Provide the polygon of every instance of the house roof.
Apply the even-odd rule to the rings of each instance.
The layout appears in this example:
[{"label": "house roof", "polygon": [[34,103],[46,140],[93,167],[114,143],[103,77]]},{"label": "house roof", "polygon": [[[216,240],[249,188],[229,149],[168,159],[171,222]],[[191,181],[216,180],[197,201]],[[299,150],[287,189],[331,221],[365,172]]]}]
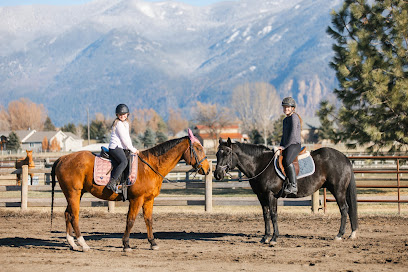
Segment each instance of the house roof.
[{"label": "house roof", "polygon": [[319,118],[320,117],[312,117],[310,118],[303,118],[303,128],[301,129],[308,130],[312,129],[316,129],[320,128],[321,124]]},{"label": "house roof", "polygon": [[[248,139],[248,137],[247,136],[240,133],[221,133],[219,137],[223,138],[224,139],[230,138],[233,139],[238,139],[240,140],[244,138],[244,139]],[[202,138],[203,139],[214,139],[213,135],[212,135],[208,133],[202,133],[204,134],[199,134]]]},{"label": "house roof", "polygon": [[70,132],[63,132],[66,136],[71,137],[75,140],[83,140],[83,139],[74,134]]},{"label": "house roof", "polygon": [[37,130],[17,130],[15,131],[0,131],[0,135],[3,135],[7,137],[8,138],[10,133],[13,132],[17,135],[20,141],[23,141],[28,137],[37,132],[35,131]]},{"label": "house roof", "polygon": [[[239,124],[230,124],[232,125],[227,125],[222,127],[222,129],[237,129],[239,128]],[[209,127],[204,125],[196,125],[197,129],[201,130],[208,129],[209,129]]]},{"label": "house roof", "polygon": [[44,138],[47,138],[48,141],[54,137],[58,134],[60,133],[64,134],[60,131],[38,131],[26,139],[24,142],[42,142]]}]

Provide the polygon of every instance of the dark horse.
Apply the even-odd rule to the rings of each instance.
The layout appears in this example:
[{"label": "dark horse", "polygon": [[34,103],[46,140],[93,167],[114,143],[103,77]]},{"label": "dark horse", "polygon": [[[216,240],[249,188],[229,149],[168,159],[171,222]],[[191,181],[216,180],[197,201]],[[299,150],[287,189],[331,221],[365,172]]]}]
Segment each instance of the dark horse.
[{"label": "dark horse", "polygon": [[[131,251],[129,244],[129,240],[130,232],[134,224],[135,219],[141,207],[143,207],[143,214],[147,229],[147,237],[152,249],[159,249],[154,239],[152,228],[153,219],[152,218],[154,198],[159,195],[163,179],[176,165],[181,159],[185,160],[187,164],[194,166],[200,174],[207,175],[209,171],[210,166],[200,142],[194,136],[186,137],[170,140],[154,147],[140,152],[139,158],[137,178],[134,184],[128,188],[129,209],[127,216],[126,229],[122,240],[125,251]],[[51,221],[53,208],[55,180],[56,175],[61,188],[66,198],[68,204],[65,212],[66,230],[68,243],[73,250],[80,250],[74,241],[73,230],[83,251],[90,250],[80,231],[79,224],[79,211],[81,198],[85,192],[89,192],[94,196],[101,199],[113,201],[121,201],[121,196],[113,192],[104,186],[96,185],[93,179],[94,163],[95,157],[91,152],[85,151],[81,151],[60,157],[53,165],[51,174],[52,176],[52,194]]]},{"label": "dark horse", "polygon": [[[283,181],[277,174],[272,163],[275,153],[266,147],[261,145],[238,143],[234,143],[228,138],[227,142],[224,142],[220,139],[217,155],[217,163],[214,175],[217,180],[221,180],[228,171],[236,167],[247,176],[253,191],[257,196],[262,207],[265,226],[265,234],[261,241],[264,243],[275,243],[279,234],[277,220],[277,196],[282,187]],[[335,239],[340,241],[345,232],[345,228],[348,212],[351,223],[352,232],[350,238],[356,238],[356,233],[358,225],[357,218],[357,210],[356,187],[352,166],[348,158],[340,152],[331,148],[321,148],[311,152],[315,165],[315,172],[311,175],[298,180],[298,192],[297,197],[304,197],[312,194],[317,190],[321,188],[326,188],[332,193],[336,200],[340,210],[341,218],[340,230]],[[273,224],[273,234],[271,237],[270,220]]]}]

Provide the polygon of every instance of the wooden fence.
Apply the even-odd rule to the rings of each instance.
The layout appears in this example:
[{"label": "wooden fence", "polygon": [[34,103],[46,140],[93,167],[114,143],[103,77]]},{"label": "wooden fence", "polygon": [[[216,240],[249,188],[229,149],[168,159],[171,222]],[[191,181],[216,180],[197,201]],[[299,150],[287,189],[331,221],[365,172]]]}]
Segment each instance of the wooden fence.
[{"label": "wooden fence", "polygon": [[[390,203],[398,203],[398,213],[401,214],[401,203],[408,203],[408,199],[401,199],[401,189],[408,188],[408,185],[401,185],[401,174],[408,174],[408,170],[401,170],[401,160],[408,161],[408,156],[349,156],[349,158],[354,164],[359,161],[370,161],[370,167],[358,167],[354,166],[353,169],[355,174],[373,174],[377,175],[390,174],[395,175],[391,180],[397,183],[393,185],[385,184],[386,177],[378,179],[383,183],[379,185],[357,185],[357,188],[390,188],[397,189],[397,197],[395,198],[380,199],[376,198],[364,198],[366,199],[358,198],[357,201],[360,202],[367,202]],[[388,164],[387,167],[384,167],[373,165],[373,161],[380,161],[382,162],[386,160],[394,162],[395,168],[390,168]],[[328,202],[335,202],[335,198],[327,198],[326,188],[323,191],[323,209],[325,213]]]},{"label": "wooden fence", "polygon": [[[204,189],[204,199],[199,196],[179,196],[175,197],[169,196],[163,197],[159,195],[155,200],[155,205],[172,206],[199,205],[204,206],[205,211],[210,212],[213,210],[213,205],[260,205],[254,193],[253,197],[221,197],[213,198],[213,189],[243,188],[248,189],[250,188],[249,182],[213,182],[212,173],[213,163],[210,163],[211,174],[204,176],[202,180],[189,180],[189,174],[190,166],[182,165],[178,166],[170,172],[171,174],[186,173],[185,179],[178,181],[167,183],[163,183],[162,190],[183,189]],[[50,175],[51,168],[35,169],[29,169],[26,165],[21,169],[0,169],[0,175],[22,174],[22,182],[21,186],[14,185],[0,186],[0,191],[21,191],[21,199],[10,199],[6,201],[0,199],[0,206],[11,207],[19,207],[23,210],[27,210],[28,206],[35,207],[43,207],[51,205],[51,198],[47,199],[28,199],[28,191],[51,191],[50,185],[28,185],[29,173]],[[293,206],[299,205],[312,207],[312,212],[316,213],[319,208],[319,190],[312,197],[312,201],[310,198],[294,199],[280,199],[278,205]],[[108,211],[114,212],[115,206],[122,206],[128,203],[100,200],[92,196],[91,198],[85,197],[81,200],[81,206],[108,206]],[[55,198],[54,206],[66,206],[66,202],[65,198]],[[55,189],[56,192],[62,192],[57,182]]]},{"label": "wooden fence", "polygon": [[[211,165],[211,174],[204,177],[200,180],[189,180],[189,174],[190,166],[183,165],[179,165],[169,173],[174,174],[186,173],[184,180],[168,183],[163,183],[162,190],[170,190],[175,188],[182,189],[204,189],[204,199],[200,196],[181,196],[173,197],[169,196],[163,197],[159,195],[155,200],[155,205],[170,205],[174,206],[195,205],[203,205],[206,211],[211,212],[214,205],[259,205],[255,195],[252,197],[221,197],[213,198],[213,190],[225,188],[250,188],[249,182],[238,182],[240,176],[239,172],[234,173],[238,177],[227,182],[213,182],[212,177],[213,162]],[[400,160],[408,160],[408,156],[363,156],[351,156],[350,158],[353,162],[367,160],[391,160],[395,161],[396,168],[394,169],[379,167],[354,167],[355,174],[391,174],[396,175],[390,182],[396,181],[396,185],[389,185],[390,180],[387,182],[382,178],[378,180],[382,183],[378,185],[357,185],[357,188],[393,188],[397,189],[397,195],[396,199],[389,198],[385,199],[381,199],[377,198],[367,199],[358,198],[358,202],[383,202],[398,203],[398,212],[401,213],[400,203],[408,203],[408,200],[401,198],[401,188],[408,188],[408,185],[402,185],[400,175],[408,171],[400,168]],[[21,191],[21,198],[5,201],[0,199],[0,206],[12,207],[16,207],[20,206],[22,210],[26,210],[29,202],[28,197],[28,191],[51,191],[50,185],[35,185],[29,186],[28,181],[29,173],[50,175],[51,168],[35,169],[29,169],[26,165],[21,169],[0,169],[0,175],[18,174],[22,173],[22,182],[21,186],[0,186],[0,191]],[[313,194],[311,198],[295,199],[279,199],[278,204],[296,206],[294,205],[311,206],[312,213],[317,213],[320,207],[319,190]],[[83,198],[81,202],[81,206],[108,206],[108,211],[113,212],[115,205],[118,206],[128,205],[121,202],[109,202],[92,197],[90,198]],[[33,199],[28,206],[50,206],[51,200],[50,198],[47,203],[43,200]],[[323,189],[323,210],[326,211],[327,206],[327,202],[336,201],[332,198],[327,198],[326,189]],[[56,200],[55,206],[66,206],[65,198],[60,198]],[[57,182],[56,193],[61,191]]]}]

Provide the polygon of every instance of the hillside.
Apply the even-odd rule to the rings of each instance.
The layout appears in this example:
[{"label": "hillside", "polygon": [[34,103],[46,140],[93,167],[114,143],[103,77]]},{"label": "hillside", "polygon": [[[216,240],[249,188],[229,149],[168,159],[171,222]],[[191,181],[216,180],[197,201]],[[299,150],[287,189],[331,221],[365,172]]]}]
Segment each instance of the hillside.
[{"label": "hillside", "polygon": [[44,105],[56,126],[70,122],[79,123],[86,121],[86,107],[91,113],[100,112],[113,116],[114,107],[119,103],[126,103],[132,108],[154,108],[161,116],[166,116],[169,108],[180,107],[187,116],[196,101],[216,103],[225,106],[229,104],[234,87],[245,82],[265,81],[274,85],[282,97],[292,95],[296,98],[301,112],[306,115],[313,116],[321,99],[330,96],[336,83],[334,72],[329,68],[328,64],[333,54],[331,48],[332,41],[325,32],[330,22],[330,11],[340,5],[342,1],[312,0],[244,0],[237,2],[223,2],[205,7],[195,7],[176,2],[145,2],[141,0],[98,0],[85,5],[68,7],[46,6],[0,7],[0,92],[2,105],[23,96]]}]

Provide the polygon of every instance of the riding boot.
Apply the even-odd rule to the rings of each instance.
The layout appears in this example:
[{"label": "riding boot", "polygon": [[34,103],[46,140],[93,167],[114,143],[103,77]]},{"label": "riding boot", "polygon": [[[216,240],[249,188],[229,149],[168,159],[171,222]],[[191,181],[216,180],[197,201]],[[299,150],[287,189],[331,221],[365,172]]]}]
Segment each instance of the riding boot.
[{"label": "riding boot", "polygon": [[114,192],[116,191],[117,181],[116,179],[111,178],[109,182],[106,186],[106,188],[107,188],[113,191]]},{"label": "riding boot", "polygon": [[293,164],[290,164],[285,170],[287,178],[288,178],[289,182],[288,186],[285,187],[284,192],[287,196],[288,195],[292,194],[297,195],[297,191],[298,191],[297,187],[297,183],[296,174],[295,168]]}]

